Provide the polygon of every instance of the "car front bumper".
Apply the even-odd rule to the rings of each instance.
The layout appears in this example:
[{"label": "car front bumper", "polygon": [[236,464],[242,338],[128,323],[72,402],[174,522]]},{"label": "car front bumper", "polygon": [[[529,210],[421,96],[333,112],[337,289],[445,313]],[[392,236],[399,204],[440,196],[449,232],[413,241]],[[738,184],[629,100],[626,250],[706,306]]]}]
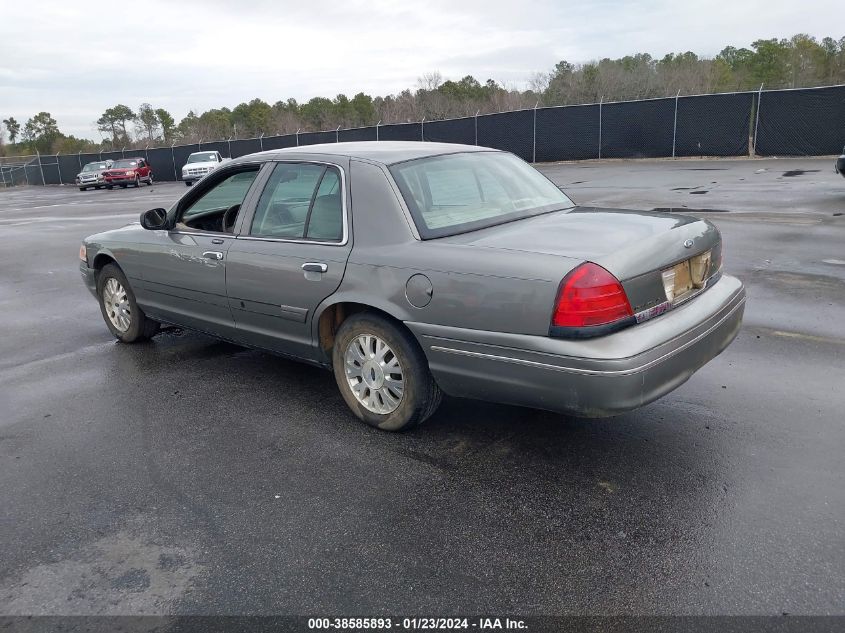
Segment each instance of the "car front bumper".
[{"label": "car front bumper", "polygon": [[545,337],[471,330],[411,322],[407,323],[422,345],[437,383],[447,394],[544,409],[585,417],[604,417],[620,414],[651,402],[675,389],[728,346],[740,330],[746,298],[743,284],[737,279],[724,274],[719,281],[695,299],[659,317],[607,336],[584,340],[567,340]]},{"label": "car front bumper", "polygon": [[80,261],[79,269],[84,283],[86,287],[95,297],[97,296],[96,279],[96,270],[88,267],[87,262]]},{"label": "car front bumper", "polygon": [[106,178],[102,184],[108,185],[135,184],[136,180],[136,177],[115,177],[113,178]]}]

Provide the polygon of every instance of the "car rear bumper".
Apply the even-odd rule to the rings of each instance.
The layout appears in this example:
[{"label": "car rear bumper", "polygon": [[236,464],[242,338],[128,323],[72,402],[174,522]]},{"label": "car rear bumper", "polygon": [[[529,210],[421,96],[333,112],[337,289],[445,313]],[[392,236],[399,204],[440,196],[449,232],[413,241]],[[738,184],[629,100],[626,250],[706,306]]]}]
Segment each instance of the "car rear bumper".
[{"label": "car rear bumper", "polygon": [[480,331],[418,323],[407,323],[422,345],[434,376],[441,388],[450,395],[521,405],[589,417],[601,417],[619,414],[647,404],[677,388],[697,370],[724,350],[736,336],[741,325],[745,303],[745,291],[739,279],[724,275],[719,281],[695,299],[659,317],[607,336],[584,340],[564,340],[538,336]]}]

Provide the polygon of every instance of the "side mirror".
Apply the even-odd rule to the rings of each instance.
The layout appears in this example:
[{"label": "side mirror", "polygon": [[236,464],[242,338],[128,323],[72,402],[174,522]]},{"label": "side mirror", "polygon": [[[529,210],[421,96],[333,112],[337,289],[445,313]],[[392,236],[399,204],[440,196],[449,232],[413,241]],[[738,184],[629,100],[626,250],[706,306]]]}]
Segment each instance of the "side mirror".
[{"label": "side mirror", "polygon": [[161,230],[167,228],[167,211],[163,208],[154,208],[142,213],[140,217],[140,223],[143,228],[149,230]]}]

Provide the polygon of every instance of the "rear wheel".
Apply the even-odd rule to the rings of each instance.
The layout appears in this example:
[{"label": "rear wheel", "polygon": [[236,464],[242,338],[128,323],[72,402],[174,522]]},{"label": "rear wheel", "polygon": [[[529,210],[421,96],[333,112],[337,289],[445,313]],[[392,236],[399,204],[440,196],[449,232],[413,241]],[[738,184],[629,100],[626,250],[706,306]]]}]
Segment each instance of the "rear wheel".
[{"label": "rear wheel", "polygon": [[434,413],[441,401],[442,393],[431,375],[425,356],[417,343],[408,331],[381,316],[369,313],[358,313],[345,320],[336,335],[332,356],[334,376],[343,397],[349,407],[358,418],[370,425],[388,431],[406,430],[420,424]]},{"label": "rear wheel", "polygon": [[122,270],[116,264],[108,264],[102,268],[97,279],[97,288],[101,312],[108,328],[117,339],[125,343],[133,343],[149,339],[159,331],[160,323],[148,318],[137,305],[134,294]]}]

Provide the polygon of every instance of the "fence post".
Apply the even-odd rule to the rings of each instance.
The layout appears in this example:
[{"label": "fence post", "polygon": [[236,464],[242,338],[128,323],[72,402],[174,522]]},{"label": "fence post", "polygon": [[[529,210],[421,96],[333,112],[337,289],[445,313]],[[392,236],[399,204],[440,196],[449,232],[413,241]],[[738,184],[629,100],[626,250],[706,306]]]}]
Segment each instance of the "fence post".
[{"label": "fence post", "polygon": [[61,153],[57,153],[55,157],[56,158],[56,162],[59,180],[60,185],[64,184],[63,181],[60,164],[59,159],[59,154]]},{"label": "fence post", "polygon": [[475,145],[478,146],[478,116],[481,110],[477,110],[476,114],[474,116],[475,138]]},{"label": "fence post", "polygon": [[379,141],[379,127],[381,123],[381,119],[380,121],[379,119],[376,125],[376,141]]},{"label": "fence post", "polygon": [[229,156],[228,156],[231,160],[232,155],[231,150],[231,138],[230,136],[227,140],[228,152]]},{"label": "fence post", "polygon": [[533,109],[533,131],[532,136],[533,140],[532,151],[532,163],[536,163],[536,128],[537,108],[539,104],[539,100],[537,100]]},{"label": "fence post", "polygon": [[676,153],[676,138],[677,124],[678,104],[680,89],[679,89],[676,95],[675,100],[673,131],[672,157],[674,160]]},{"label": "fence post", "polygon": [[262,132],[259,138],[260,147],[260,151],[263,151],[263,140],[264,132]]},{"label": "fence post", "polygon": [[204,138],[200,138],[199,142],[198,143],[198,150],[201,151],[201,147],[203,139]]},{"label": "fence post", "polygon": [[125,158],[125,146],[124,145],[121,151],[122,155],[122,158]]},{"label": "fence post", "polygon": [[81,150],[79,150],[78,155],[78,159],[79,169],[81,172],[82,167],[81,160]]},{"label": "fence post", "polygon": [[758,130],[760,113],[762,92],[763,86],[762,82],[758,92],[757,108],[756,110],[753,145],[753,156],[757,156],[757,149],[756,149],[758,137]]},{"label": "fence post", "polygon": [[601,159],[602,134],[602,116],[603,94],[599,104],[599,126],[598,131],[599,135],[598,142],[598,158]]},{"label": "fence post", "polygon": [[424,126],[425,118],[427,117],[424,116],[421,121],[421,142],[424,142]]},{"label": "fence post", "polygon": [[179,180],[178,175],[178,173],[175,161],[175,157],[174,148],[175,142],[171,144],[171,151],[172,161],[174,169],[174,178],[177,182]]},{"label": "fence post", "polygon": [[42,185],[46,185],[46,181],[44,176],[43,167],[41,163],[41,159],[40,154],[37,150],[38,163],[41,176],[42,180]]},{"label": "fence post", "polygon": [[299,144],[299,137],[300,129],[302,128],[298,128],[296,132],[296,145],[298,148]]},{"label": "fence post", "polygon": [[339,143],[339,130],[341,127],[342,126],[338,125],[335,131],[336,133],[336,143]]}]

